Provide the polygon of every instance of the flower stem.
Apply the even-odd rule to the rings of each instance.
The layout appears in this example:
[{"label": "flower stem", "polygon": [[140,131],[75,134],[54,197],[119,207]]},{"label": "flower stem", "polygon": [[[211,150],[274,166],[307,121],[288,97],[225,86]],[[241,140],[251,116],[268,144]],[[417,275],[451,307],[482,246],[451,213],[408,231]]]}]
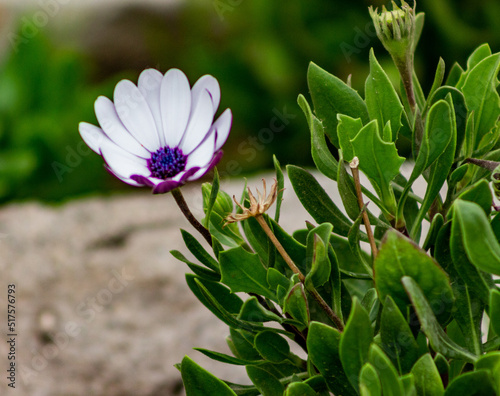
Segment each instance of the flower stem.
[{"label": "flower stem", "polygon": [[366,211],[367,210],[363,210],[365,205],[363,201],[358,165],[359,167],[359,161],[357,157],[354,157],[350,164],[350,166],[353,176],[358,202],[359,207],[362,212],[362,217],[368,237],[374,260],[378,254],[378,250],[376,245],[368,215]]},{"label": "flower stem", "polygon": [[172,190],[171,192],[175,200],[181,211],[194,228],[202,235],[210,246],[212,246],[212,240],[211,235],[208,229],[203,226],[194,216],[190,210],[179,188]]},{"label": "flower stem", "polygon": [[280,254],[291,270],[296,274],[297,274],[300,281],[319,304],[329,317],[338,329],[340,331],[342,331],[344,327],[343,323],[331,308],[312,285],[306,285],[305,281],[305,277],[296,265],[273,233],[266,221],[261,214],[254,217],[269,238]]}]

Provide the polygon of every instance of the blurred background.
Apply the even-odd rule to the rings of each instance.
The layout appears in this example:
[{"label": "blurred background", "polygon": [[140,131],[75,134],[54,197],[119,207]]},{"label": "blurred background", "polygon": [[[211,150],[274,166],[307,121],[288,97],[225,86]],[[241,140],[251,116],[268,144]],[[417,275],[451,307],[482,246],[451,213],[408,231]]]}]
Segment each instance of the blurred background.
[{"label": "blurred background", "polygon": [[[108,193],[120,190],[135,191],[103,171],[102,159],[83,144],[78,133],[78,122],[83,121],[96,123],[92,105],[99,94],[111,97],[115,84],[124,77],[136,82],[142,69],[153,67],[164,72],[173,66],[182,69],[193,84],[202,74],[212,74],[219,80],[222,91],[221,109],[232,108],[234,122],[219,171],[230,176],[254,173],[272,167],[272,153],[276,154],[282,164],[311,165],[307,125],[295,100],[300,92],[307,95],[306,73],[309,61],[313,61],[344,80],[351,74],[353,87],[363,94],[364,80],[368,73],[368,51],[373,46],[379,60],[392,76],[397,77],[382,47],[376,38],[367,9],[369,5],[380,6],[386,1],[296,0],[122,0],[2,0],[0,4],[0,202],[33,199],[55,202],[93,193]],[[444,57],[448,71],[455,60],[464,65],[468,55],[480,43],[489,42],[493,51],[498,51],[500,42],[500,3],[495,0],[476,2],[464,0],[419,0],[417,11],[426,12],[424,32],[417,51],[416,66],[425,93],[429,89],[439,57]],[[272,123],[276,117],[283,122]]]}]

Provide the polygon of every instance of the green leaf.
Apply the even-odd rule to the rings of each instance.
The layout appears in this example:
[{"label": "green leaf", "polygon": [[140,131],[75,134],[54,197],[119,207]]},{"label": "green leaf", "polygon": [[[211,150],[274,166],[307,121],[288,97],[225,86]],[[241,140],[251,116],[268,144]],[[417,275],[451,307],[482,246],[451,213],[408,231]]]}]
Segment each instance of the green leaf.
[{"label": "green leaf", "polygon": [[306,99],[305,99],[303,95],[299,95],[298,99],[298,103],[306,116],[311,135],[311,152],[313,160],[318,170],[331,179],[336,181],[336,170],[338,166],[338,162],[331,153],[326,143],[323,125],[313,114]]},{"label": "green leaf", "polygon": [[183,240],[189,250],[199,261],[210,269],[220,274],[219,264],[203,247],[190,233],[182,229],[180,229]]},{"label": "green leaf", "polygon": [[236,393],[233,392],[230,387],[197,364],[187,356],[182,360],[181,369],[182,378],[186,393],[186,396],[227,396],[231,395],[236,396]]},{"label": "green leaf", "polygon": [[344,114],[356,118],[361,118],[363,122],[368,122],[369,118],[367,109],[363,100],[358,93],[338,78],[325,71],[315,64],[311,62],[308,69],[308,84],[316,115],[322,122],[324,126],[326,134],[334,145],[339,148],[337,133],[337,114]]},{"label": "green leaf", "polygon": [[365,101],[371,121],[375,119],[378,121],[379,130],[383,130],[388,121],[393,135],[384,141],[395,141],[399,130],[401,126],[401,116],[403,111],[403,107],[395,90],[389,78],[375,57],[374,52],[372,47],[369,54],[370,62],[370,73],[365,83]]},{"label": "green leaf", "polygon": [[445,82],[445,85],[456,87],[461,77],[464,72],[463,68],[456,62],[455,62],[452,67]]},{"label": "green leaf", "polygon": [[331,264],[328,255],[328,250],[330,237],[333,227],[330,223],[324,223],[310,231],[307,238],[307,256],[306,267],[308,271],[305,280],[305,284],[316,288],[325,284],[330,277],[331,269]]},{"label": "green leaf", "polygon": [[282,204],[284,189],[284,175],[277,157],[273,154],[273,163],[275,168],[276,174],[276,179],[278,183],[277,188],[278,192],[277,193],[274,221],[279,222],[281,205]]},{"label": "green leaf", "polygon": [[269,372],[262,368],[254,366],[247,366],[246,369],[248,376],[255,385],[263,395],[268,396],[282,396],[284,391],[284,387],[279,380],[279,379]]},{"label": "green leaf", "polygon": [[261,364],[265,362],[264,360],[248,360],[239,358],[221,353],[214,351],[209,350],[202,348],[194,348],[194,350],[198,351],[213,360],[228,364],[235,365],[256,365]]},{"label": "green leaf", "polygon": [[484,355],[479,358],[475,365],[475,370],[480,370],[484,369],[490,372],[491,377],[493,384],[496,389],[497,396],[500,392],[500,351],[493,351]]},{"label": "green leaf", "polygon": [[359,389],[359,375],[362,367],[368,360],[368,354],[373,338],[373,332],[368,314],[356,297],[354,297],[351,311],[340,341],[340,358],[345,372],[352,386],[357,390]]},{"label": "green leaf", "polygon": [[317,396],[317,393],[310,386],[303,382],[292,382],[294,383],[289,384],[283,396]]},{"label": "green leaf", "polygon": [[459,195],[459,199],[476,203],[483,209],[486,214],[489,215],[491,211],[492,201],[493,200],[491,192],[488,181],[483,179],[473,185],[465,191]]},{"label": "green leaf", "polygon": [[415,280],[408,276],[404,276],[401,281],[407,292],[418,317],[422,330],[429,340],[430,344],[434,350],[451,359],[460,359],[469,362],[474,362],[477,357],[455,343],[447,335],[439,324],[433,312],[431,307],[427,301],[424,293]]},{"label": "green leaf", "polygon": [[265,268],[271,267],[275,264],[273,262],[269,262],[270,256],[269,258],[270,249],[274,249],[274,245],[272,245],[268,237],[260,225],[255,218],[252,217],[247,219],[242,222],[245,235],[253,250],[257,253]]},{"label": "green leaf", "polygon": [[399,170],[405,159],[398,156],[397,150],[394,143],[384,142],[380,137],[378,127],[376,121],[372,121],[364,127],[351,142],[354,149],[354,154],[359,158],[359,167],[369,179],[388,211],[394,214],[396,210],[394,194],[390,182],[399,174]]},{"label": "green leaf", "polygon": [[416,362],[411,371],[414,376],[416,388],[419,395],[438,396],[442,396],[444,393],[444,387],[437,368],[430,354],[428,353],[424,355]]},{"label": "green leaf", "polygon": [[440,87],[441,87],[444,77],[445,71],[445,64],[444,60],[440,57],[437,68],[435,74],[434,80],[428,95],[428,98],[431,98],[436,90]]},{"label": "green leaf", "polygon": [[173,250],[169,252],[177,259],[187,264],[190,269],[197,275],[201,277],[210,281],[219,282],[220,280],[220,274],[204,267],[202,267],[190,261],[180,252],[176,250]]},{"label": "green leaf", "polygon": [[490,46],[486,43],[485,43],[476,48],[473,52],[469,57],[467,61],[467,71],[471,70],[481,61],[492,54]]},{"label": "green leaf", "polygon": [[308,326],[310,320],[309,315],[309,311],[307,299],[304,291],[303,284],[299,282],[292,287],[289,291],[285,299],[283,310],[284,313],[288,313],[295,319],[301,323],[306,327]]},{"label": "green leaf", "polygon": [[424,135],[422,140],[417,158],[410,177],[400,198],[398,206],[398,219],[402,219],[405,202],[412,185],[417,178],[430,166],[435,162],[440,155],[444,152],[450,141],[454,132],[450,106],[445,100],[440,100],[433,105],[430,110],[427,117]]},{"label": "green leaf", "polygon": [[444,394],[446,396],[454,396],[458,395],[462,396],[489,395],[495,396],[496,392],[490,373],[486,370],[479,370],[471,372],[467,372],[455,378],[448,386]]},{"label": "green leaf", "polygon": [[344,114],[338,114],[337,118],[338,118],[337,132],[339,141],[339,146],[343,153],[344,159],[349,162],[353,160],[354,154],[354,150],[351,141],[356,137],[359,132],[363,127],[363,124],[360,118],[355,119]]},{"label": "green leaf", "polygon": [[[452,137],[445,150],[431,166],[429,171],[428,184],[425,196],[411,231],[410,234],[413,239],[420,232],[421,224],[427,212],[438,195],[449,174],[451,168],[454,162],[457,141],[456,126],[454,111],[451,112]],[[447,95],[446,100],[451,109],[454,109],[451,95]]]},{"label": "green leaf", "polygon": [[391,295],[401,312],[406,312],[410,301],[401,282],[402,277],[409,276],[415,280],[423,291],[438,318],[440,323],[445,323],[450,316],[453,306],[453,295],[447,275],[435,261],[410,240],[395,230],[387,231],[378,255],[374,263],[375,282],[380,300],[385,301],[387,295]]},{"label": "green leaf", "polygon": [[394,366],[392,364],[390,360],[378,345],[372,344],[369,350],[369,361],[375,368],[379,376],[382,388],[382,392],[384,396],[399,396],[404,394],[403,385]]},{"label": "green leaf", "polygon": [[489,311],[490,323],[495,333],[500,337],[500,291],[495,289],[491,289],[490,292],[490,298]]},{"label": "green leaf", "polygon": [[319,322],[311,322],[308,332],[307,339],[307,348],[309,352],[309,357],[314,365],[323,376],[331,392],[341,395],[348,396],[356,395],[356,393],[350,384],[343,369],[339,354],[339,344],[341,336],[338,330]]},{"label": "green leaf", "polygon": [[460,226],[463,244],[469,260],[473,264],[480,270],[488,272],[496,275],[500,275],[500,245],[494,234],[486,215],[479,205],[475,203],[461,200],[456,200],[454,204],[453,220]]},{"label": "green leaf", "polygon": [[452,283],[452,286],[455,297],[455,311],[453,315],[464,336],[467,348],[476,355],[482,354],[482,344],[481,325],[484,308],[484,304],[482,303],[474,289],[470,287],[460,279]]},{"label": "green leaf", "polygon": [[297,196],[304,207],[318,224],[329,222],[334,226],[334,232],[344,236],[348,234],[352,222],[347,218],[333,202],[329,196],[317,181],[310,173],[303,169],[292,165],[288,165],[287,170],[290,181]]},{"label": "green leaf", "polygon": [[[206,202],[205,217],[205,227],[209,227],[209,221],[213,207],[216,201],[220,185],[219,176],[216,166],[214,169],[214,175],[212,184],[211,189],[210,196],[207,203]],[[231,208],[232,210],[232,206],[231,204]]]},{"label": "green leaf", "polygon": [[361,395],[365,394],[371,396],[382,396],[382,391],[379,377],[377,372],[372,364],[366,363],[362,368],[360,374],[360,393]]},{"label": "green leaf", "polygon": [[409,373],[419,355],[418,346],[416,341],[407,322],[390,295],[387,294],[381,316],[380,325],[381,347],[401,374]]},{"label": "green leaf", "polygon": [[231,351],[235,356],[243,360],[256,361],[261,359],[260,355],[253,345],[254,341],[254,334],[249,332],[245,330],[232,328],[229,328],[230,335],[226,340]]},{"label": "green leaf", "polygon": [[255,338],[254,345],[257,350],[263,358],[269,361],[274,363],[278,363],[282,362],[288,358],[290,353],[290,348],[288,342],[281,336],[271,331],[264,331],[257,334]]},{"label": "green leaf", "polygon": [[260,261],[257,254],[250,253],[242,247],[237,247],[220,253],[220,264],[222,277],[221,282],[229,286],[233,293],[237,292],[256,293],[272,300],[276,300],[276,296],[269,288],[267,281],[267,272]]},{"label": "green leaf", "polygon": [[255,322],[262,322],[275,321],[280,323],[282,322],[282,318],[276,314],[266,309],[260,304],[255,296],[246,299],[239,313],[238,318],[244,321]]},{"label": "green leaf", "polygon": [[475,143],[477,148],[482,137],[492,129],[497,121],[500,110],[500,98],[496,89],[498,81],[497,77],[500,64],[500,52],[489,56],[483,59],[469,71],[462,88],[469,111],[474,113],[475,137]]}]

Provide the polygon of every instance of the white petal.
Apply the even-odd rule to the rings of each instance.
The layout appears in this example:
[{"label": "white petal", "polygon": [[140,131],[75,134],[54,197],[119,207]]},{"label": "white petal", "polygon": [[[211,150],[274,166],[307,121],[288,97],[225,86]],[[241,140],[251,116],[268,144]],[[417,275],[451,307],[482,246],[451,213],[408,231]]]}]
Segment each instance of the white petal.
[{"label": "white petal", "polygon": [[160,143],[162,147],[166,145],[165,139],[163,131],[162,119],[160,101],[160,90],[163,77],[162,73],[155,69],[148,69],[143,71],[139,77],[138,84],[139,89],[149,106],[158,132]]},{"label": "white petal", "polygon": [[110,169],[117,175],[122,178],[130,178],[130,176],[135,174],[149,177],[151,173],[147,167],[147,163],[145,159],[141,158],[129,153],[109,140],[104,140],[101,149],[101,153]]},{"label": "white petal", "polygon": [[180,146],[184,154],[189,154],[203,141],[210,131],[211,125],[213,121],[213,113],[212,100],[209,93],[205,90],[200,95],[197,102],[193,108],[188,125]]},{"label": "white petal", "polygon": [[211,134],[211,135],[189,155],[186,165],[186,170],[190,169],[194,167],[205,167],[211,160],[213,158],[215,145],[215,134]]},{"label": "white petal", "polygon": [[95,152],[100,155],[100,148],[102,144],[104,139],[110,140],[101,129],[91,124],[84,122],[79,123],[79,131],[82,138],[89,147]]},{"label": "white petal", "polygon": [[108,167],[108,169],[113,175],[121,180],[126,183],[133,186],[139,187],[144,185],[137,182],[129,178],[125,177],[123,177],[115,173],[112,169]]},{"label": "white petal", "polygon": [[154,152],[160,148],[160,142],[154,119],[149,106],[139,89],[131,81],[123,80],[116,85],[114,93],[114,104],[119,117],[123,124],[131,134],[149,151]]},{"label": "white petal", "polygon": [[189,82],[186,76],[179,69],[170,69],[163,78],[161,85],[160,100],[162,112],[163,130],[166,144],[171,147],[177,147],[183,136],[188,123],[191,110],[191,92]]},{"label": "white petal", "polygon": [[113,102],[104,96],[100,96],[95,103],[95,112],[100,125],[106,135],[115,143],[130,153],[146,158],[150,157],[151,153],[146,150],[126,129],[119,118],[115,108]]},{"label": "white petal", "polygon": [[221,96],[219,83],[213,76],[209,75],[205,75],[200,78],[194,85],[192,89],[192,95],[193,103],[195,103],[202,92],[206,90],[208,91],[212,99],[214,115],[219,105]]},{"label": "white petal", "polygon": [[227,139],[231,128],[232,122],[232,113],[230,109],[226,109],[213,124],[212,129],[216,131],[217,133],[215,147],[215,151],[219,150],[223,146]]}]

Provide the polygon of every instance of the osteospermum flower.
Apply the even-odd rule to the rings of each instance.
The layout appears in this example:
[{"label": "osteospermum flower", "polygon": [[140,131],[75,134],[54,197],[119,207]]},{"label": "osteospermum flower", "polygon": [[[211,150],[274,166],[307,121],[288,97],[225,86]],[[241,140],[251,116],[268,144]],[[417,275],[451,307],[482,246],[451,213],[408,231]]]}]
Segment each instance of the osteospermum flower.
[{"label": "osteospermum flower", "polygon": [[82,121],[79,126],[80,135],[89,147],[104,158],[108,170],[122,181],[134,186],[148,186],[153,188],[153,193],[166,193],[190,181],[200,178],[215,166],[222,156],[221,148],[228,136],[233,118],[230,109],[226,109],[214,123],[214,117],[220,102],[220,88],[216,79],[209,75],[202,76],[191,89],[187,77],[179,69],[171,69],[164,75],[152,68],[141,72],[137,86],[129,80],[123,80],[118,83],[114,92],[114,102],[102,95],[95,101],[95,112],[101,128]]}]

